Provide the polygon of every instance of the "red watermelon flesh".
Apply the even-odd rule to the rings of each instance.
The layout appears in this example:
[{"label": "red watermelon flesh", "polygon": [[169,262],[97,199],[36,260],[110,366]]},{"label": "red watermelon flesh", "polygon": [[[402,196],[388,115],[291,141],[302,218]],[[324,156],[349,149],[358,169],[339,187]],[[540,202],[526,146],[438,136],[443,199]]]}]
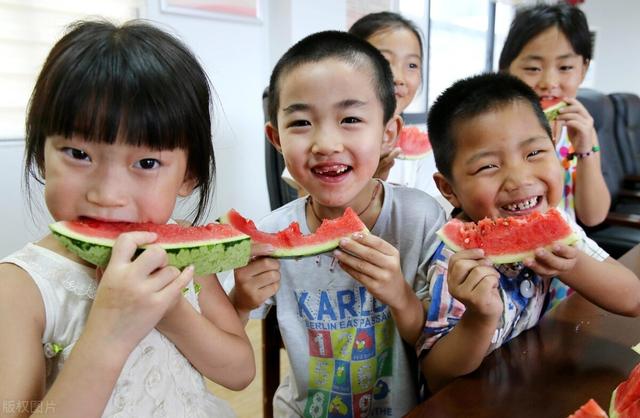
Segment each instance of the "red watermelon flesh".
[{"label": "red watermelon flesh", "polygon": [[551,99],[540,99],[540,104],[547,119],[550,122],[557,118],[559,114],[559,110],[569,105],[560,98],[553,98]]},{"label": "red watermelon flesh", "polygon": [[423,158],[430,152],[432,148],[429,139],[428,134],[419,130],[416,126],[408,126],[401,129],[396,145],[397,147],[401,148],[402,152],[397,158],[400,159],[415,160]]},{"label": "red watermelon flesh", "polygon": [[533,256],[535,249],[542,247],[548,247],[557,242],[571,245],[579,239],[557,209],[552,208],[545,213],[535,212],[529,215],[500,218],[494,220],[486,218],[477,223],[471,222],[464,222],[458,219],[453,219],[448,222],[439,230],[438,234],[447,246],[454,251],[479,248],[484,250],[485,256],[496,264],[502,264],[518,262]]},{"label": "red watermelon flesh", "polygon": [[567,418],[607,418],[607,414],[598,404],[594,399],[590,399],[576,411]]},{"label": "red watermelon flesh", "polygon": [[258,230],[253,221],[245,218],[236,211],[232,209],[223,217],[222,221],[231,225],[238,230],[250,236],[252,241],[263,244],[270,244],[275,247],[276,251],[270,255],[274,257],[297,257],[313,255],[332,250],[337,247],[340,239],[348,237],[357,232],[369,233],[367,228],[354,211],[348,207],[342,216],[331,220],[325,219],[313,234],[303,235],[297,222],[293,222],[286,228],[280,231],[272,233]]},{"label": "red watermelon flesh", "polygon": [[50,225],[53,234],[71,251],[83,259],[95,265],[104,267],[108,264],[113,246],[119,235],[126,232],[140,231],[153,232],[159,236],[153,244],[159,245],[166,250],[169,258],[169,264],[181,268],[193,264],[197,275],[209,274],[248,264],[250,249],[249,237],[228,225],[210,223],[205,226],[187,227],[175,224],[160,225],[151,223],[106,222],[88,219],[74,221],[61,221]]},{"label": "red watermelon flesh", "polygon": [[636,418],[640,417],[640,363],[631,371],[629,378],[618,386],[613,393],[610,409],[610,416],[613,418]]}]

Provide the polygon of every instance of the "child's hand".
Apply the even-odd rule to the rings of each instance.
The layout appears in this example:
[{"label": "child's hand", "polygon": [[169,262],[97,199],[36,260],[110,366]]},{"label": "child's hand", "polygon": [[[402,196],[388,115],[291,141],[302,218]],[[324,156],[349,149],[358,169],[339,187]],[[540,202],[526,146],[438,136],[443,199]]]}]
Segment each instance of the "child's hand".
[{"label": "child's hand", "polygon": [[568,103],[568,106],[560,110],[559,115],[556,120],[561,123],[567,126],[568,130],[568,137],[576,153],[584,153],[591,152],[593,146],[597,144],[597,135],[594,126],[594,122],[592,117],[583,105],[576,98],[564,98],[563,100]]},{"label": "child's hand", "polygon": [[529,258],[524,260],[524,264],[540,276],[546,278],[555,277],[570,271],[575,267],[579,250],[574,247],[563,244],[554,244],[551,251],[543,248],[536,249],[534,258]]},{"label": "child's hand", "polygon": [[[267,299],[275,294],[278,290],[280,286],[280,264],[278,260],[271,258],[257,256],[265,253],[265,247],[257,247],[252,247],[252,252],[253,256],[248,265],[234,270],[235,282],[235,286],[232,293],[232,299],[235,307],[238,312],[246,313],[260,306]],[[269,253],[273,251],[267,249],[266,252]]]},{"label": "child's hand", "polygon": [[381,179],[386,181],[389,175],[391,169],[395,163],[395,159],[401,152],[401,148],[394,148],[388,152],[381,155],[379,162],[379,164],[373,177]]},{"label": "child's hand", "polygon": [[354,233],[351,239],[344,239],[340,241],[340,248],[345,251],[335,250],[334,254],[343,269],[355,279],[364,285],[375,298],[393,308],[399,308],[407,306],[409,294],[406,290],[410,288],[405,281],[401,270],[399,254],[396,248],[382,239],[370,234]]},{"label": "child's hand", "polygon": [[187,267],[181,273],[177,268],[167,265],[167,255],[164,249],[158,246],[151,245],[132,261],[139,246],[152,243],[156,238],[156,234],[144,232],[124,233],[116,240],[108,266],[101,275],[96,295],[87,323],[87,329],[97,333],[116,347],[131,349],[154,328],[168,310],[172,308],[182,296],[182,290],[193,277],[193,267]]},{"label": "child's hand", "polygon": [[461,251],[453,255],[449,261],[447,280],[449,291],[453,297],[465,305],[466,313],[470,313],[481,317],[495,319],[499,318],[503,310],[503,302],[498,290],[499,280],[499,274],[490,261],[484,258],[484,252],[479,249]]}]

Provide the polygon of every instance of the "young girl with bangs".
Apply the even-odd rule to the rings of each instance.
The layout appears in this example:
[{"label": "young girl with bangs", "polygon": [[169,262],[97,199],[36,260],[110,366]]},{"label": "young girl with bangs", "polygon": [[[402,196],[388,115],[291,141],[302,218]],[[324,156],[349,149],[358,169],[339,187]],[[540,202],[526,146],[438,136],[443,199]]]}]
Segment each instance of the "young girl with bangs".
[{"label": "young girl with bangs", "polygon": [[[168,265],[165,250],[153,244],[137,256],[137,247],[155,242],[155,233],[134,232],[122,234],[116,241],[108,267],[98,270],[68,251],[50,234],[0,261],[0,334],[4,337],[0,358],[0,396],[3,401],[3,416],[12,417],[40,414],[65,417],[234,417],[228,405],[207,391],[203,375],[216,383],[238,391],[248,385],[255,373],[253,352],[240,320],[215,276],[197,279],[201,291],[195,291],[193,266],[180,271]],[[119,26],[104,22],[78,22],[52,48],[35,85],[27,118],[25,181],[32,177],[44,184],[45,203],[54,220],[96,219],[103,221],[151,222],[161,224],[169,222],[177,199],[198,190],[199,196],[194,222],[205,216],[212,177],[215,171],[210,118],[210,90],[207,76],[191,52],[179,40],[148,24],[132,22]]]}]

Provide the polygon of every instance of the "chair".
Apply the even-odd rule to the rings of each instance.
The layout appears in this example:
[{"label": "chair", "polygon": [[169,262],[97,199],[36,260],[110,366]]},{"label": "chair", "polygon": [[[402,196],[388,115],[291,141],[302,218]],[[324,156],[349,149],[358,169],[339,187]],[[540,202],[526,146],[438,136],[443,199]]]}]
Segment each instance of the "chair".
[{"label": "chair", "polygon": [[[272,403],[275,392],[280,383],[280,350],[284,347],[278,325],[275,309],[271,309],[262,323],[262,335],[263,391],[263,418],[273,418],[273,407]],[[283,157],[267,139],[265,146],[265,162],[266,174],[271,211],[297,198],[297,192],[282,180],[281,175],[285,165]],[[268,119],[268,88],[263,91],[262,100],[265,123]]]},{"label": "chair", "polygon": [[[632,161],[623,162],[630,152],[627,148],[621,148],[620,139],[620,124],[624,125],[624,115],[621,111],[620,105],[614,107],[614,101],[612,97],[592,89],[580,89],[577,98],[586,108],[594,119],[594,124],[601,147],[601,159],[603,175],[612,199],[611,209],[606,219],[601,225],[590,228],[585,228],[587,234],[613,257],[618,258],[634,246],[640,242],[640,200],[633,195],[640,197],[640,193],[627,189],[626,184],[631,177],[625,167],[632,167]],[[640,114],[634,117],[640,118]]]}]

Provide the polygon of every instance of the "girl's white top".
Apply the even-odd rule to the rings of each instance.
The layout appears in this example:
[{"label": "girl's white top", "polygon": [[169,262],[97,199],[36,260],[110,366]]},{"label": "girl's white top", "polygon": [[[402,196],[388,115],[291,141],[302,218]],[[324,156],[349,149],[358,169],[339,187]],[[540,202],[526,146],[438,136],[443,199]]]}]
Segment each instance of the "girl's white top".
[{"label": "girl's white top", "polygon": [[[172,342],[154,328],[129,355],[103,413],[103,417],[169,417],[235,417],[234,413],[225,402],[217,398],[207,390],[203,376],[193,367]],[[43,350],[47,366],[46,388],[50,388],[84,329],[86,321],[96,293],[97,285],[94,269],[79,264],[45,248],[28,243],[25,247],[0,261],[14,264],[27,272],[40,290],[45,309],[45,327],[42,338]],[[200,310],[193,282],[190,282],[185,296],[196,310]]]}]

